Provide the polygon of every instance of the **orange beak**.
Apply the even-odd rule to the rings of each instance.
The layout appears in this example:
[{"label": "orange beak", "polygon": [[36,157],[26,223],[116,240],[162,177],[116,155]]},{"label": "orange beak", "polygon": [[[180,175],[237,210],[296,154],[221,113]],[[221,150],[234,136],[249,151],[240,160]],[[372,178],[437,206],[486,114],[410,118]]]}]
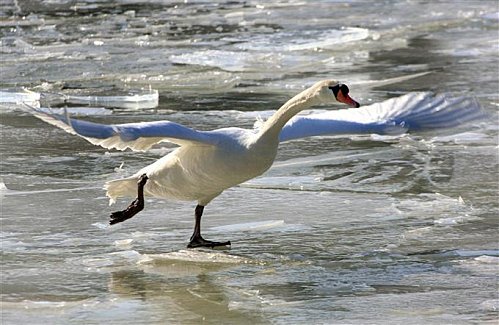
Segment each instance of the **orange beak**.
[{"label": "orange beak", "polygon": [[360,104],[356,101],[351,98],[348,94],[343,94],[343,92],[341,91],[339,91],[336,97],[337,101],[349,105],[349,106],[357,108],[360,107]]}]

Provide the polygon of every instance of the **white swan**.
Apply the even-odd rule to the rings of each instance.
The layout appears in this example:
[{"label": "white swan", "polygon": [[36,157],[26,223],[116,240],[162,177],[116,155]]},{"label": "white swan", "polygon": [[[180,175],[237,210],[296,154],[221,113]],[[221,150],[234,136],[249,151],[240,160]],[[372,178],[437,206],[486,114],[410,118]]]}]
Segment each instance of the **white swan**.
[{"label": "white swan", "polygon": [[[201,235],[201,217],[205,206],[226,189],[262,174],[271,166],[275,158],[279,142],[314,135],[353,133],[402,133],[413,127],[421,129],[452,126],[476,118],[481,111],[477,102],[467,98],[448,100],[444,97],[433,97],[427,93],[413,93],[364,108],[350,97],[348,87],[335,81],[325,80],[317,83],[289,100],[257,130],[251,130],[232,127],[208,131],[197,131],[169,121],[107,125],[72,119],[65,115],[51,114],[34,108],[30,111],[37,117],[104,148],[127,149],[142,151],[147,150],[157,143],[165,141],[177,143],[180,147],[130,177],[106,182],[105,188],[112,204],[118,196],[138,196],[125,210],[112,213],[110,224],[121,222],[132,217],[144,207],[144,194],[155,197],[197,201],[194,231],[188,247],[231,245],[230,242],[216,242],[205,240]],[[358,108],[292,118],[302,110],[321,103],[333,102],[333,99]]]}]

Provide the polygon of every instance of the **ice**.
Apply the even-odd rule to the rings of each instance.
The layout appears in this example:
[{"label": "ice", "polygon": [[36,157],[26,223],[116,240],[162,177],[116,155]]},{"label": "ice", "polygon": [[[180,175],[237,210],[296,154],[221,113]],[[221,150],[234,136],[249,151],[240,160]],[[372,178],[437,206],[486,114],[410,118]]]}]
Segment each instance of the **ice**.
[{"label": "ice", "polygon": [[[452,226],[475,220],[478,218],[475,216],[470,216],[469,214],[465,214],[461,216],[446,217],[440,218],[434,220],[434,224],[437,226]],[[465,207],[464,201],[458,199],[458,203]]]},{"label": "ice", "polygon": [[18,91],[0,90],[0,103],[27,103],[38,102],[40,99],[40,93],[35,92],[25,89],[24,90]]},{"label": "ice", "polygon": [[499,20],[499,12],[492,12],[488,13],[484,13],[481,17],[489,20]]},{"label": "ice", "polygon": [[152,254],[144,254],[138,262],[140,264],[170,261],[176,261],[198,263],[229,264],[241,264],[252,263],[252,261],[248,259],[237,256],[219,252],[215,252],[202,250],[182,250],[168,253]]},{"label": "ice", "polygon": [[68,306],[69,305],[74,305],[78,303],[73,301],[73,303],[65,301],[33,301],[25,300],[21,302],[3,302],[4,306],[8,309],[15,309],[34,310],[38,311],[48,309],[60,309]]},{"label": "ice", "polygon": [[179,74],[175,73],[147,75],[141,74],[129,74],[121,79],[125,82],[130,83],[130,82],[143,84],[144,86],[152,85],[157,88],[163,89],[167,91],[180,91],[186,94],[212,94],[213,92],[220,91],[229,90],[237,86],[240,81],[241,77],[230,72],[217,70],[212,71],[205,71],[201,72],[193,71],[187,74]]},{"label": "ice", "polygon": [[464,268],[467,272],[471,272],[472,274],[489,276],[496,277],[499,269],[499,251],[489,250],[483,250],[471,251],[459,250],[450,253],[455,253],[459,256],[464,258],[457,261],[459,268]]},{"label": "ice", "polygon": [[29,250],[30,246],[30,245],[22,241],[18,240],[14,240],[10,239],[6,236],[1,236],[2,250],[2,251],[6,253],[9,252],[19,252]]},{"label": "ice", "polygon": [[[414,198],[405,199],[395,204],[396,209],[400,211],[401,217],[408,220],[419,220],[414,228],[405,230],[402,235],[403,241],[427,241],[433,238],[441,238],[443,233],[447,236],[453,236],[454,232],[459,231],[459,229],[452,229],[457,226],[462,226],[468,223],[479,220],[477,214],[477,210],[465,203],[461,197],[455,198],[436,193],[432,194],[421,194]],[[459,251],[450,251],[445,254],[452,254],[456,255],[460,253]],[[421,222],[425,225],[420,227]]]},{"label": "ice", "polygon": [[61,193],[65,192],[82,191],[92,190],[97,189],[101,189],[101,187],[80,187],[78,188],[65,188],[53,189],[31,190],[8,190],[5,194],[9,196],[18,195],[34,195],[44,193]]},{"label": "ice", "polygon": [[450,251],[449,254],[455,255],[463,257],[481,257],[485,255],[492,257],[499,257],[499,250],[486,250],[488,249],[482,250],[468,250],[460,249],[462,250],[458,250]]},{"label": "ice", "polygon": [[136,109],[145,109],[157,107],[159,102],[159,94],[157,90],[151,90],[144,93],[130,93],[129,95],[103,96],[88,96],[68,95],[64,95],[64,102],[68,103],[94,105],[98,106],[119,108]]},{"label": "ice", "polygon": [[435,255],[456,257],[473,258],[472,261],[476,262],[480,262],[486,264],[494,263],[499,261],[499,250],[493,249],[456,249],[452,250],[431,250],[428,252],[422,252],[426,255]]},{"label": "ice", "polygon": [[114,168],[114,171],[117,173],[123,173],[124,171],[124,167],[123,169],[124,163],[125,162],[122,162],[119,167]]},{"label": "ice", "polygon": [[109,224],[100,222],[96,222],[98,223],[93,223],[92,226],[94,226],[102,230],[104,230],[110,228]]},{"label": "ice", "polygon": [[40,93],[31,91],[26,89],[21,90],[0,90],[0,110],[11,110],[17,108],[17,106],[22,106],[23,103],[36,107],[40,107]]},{"label": "ice", "polygon": [[[286,52],[254,52],[242,50],[231,50],[203,50],[180,54],[174,54],[169,57],[170,61],[177,64],[191,65],[195,65],[218,68],[227,71],[235,73],[244,72],[251,73],[256,71],[266,71],[266,73],[271,74],[284,68],[288,68],[294,70],[313,70],[317,69],[314,65],[310,63],[310,58],[304,54],[298,54],[292,55]],[[261,72],[259,74],[261,77],[265,75]]]},{"label": "ice", "polygon": [[[433,73],[430,71],[415,73],[397,77],[375,80],[371,79],[367,80],[362,80],[350,82],[349,83],[350,86],[361,87],[380,87],[393,84],[400,83],[406,81],[424,76]],[[418,68],[423,69],[427,69],[426,65],[423,65]]]},{"label": "ice", "polygon": [[397,204],[397,208],[403,211],[408,212],[414,210],[418,214],[424,211],[432,212],[432,215],[441,215],[447,213],[457,213],[472,210],[465,205],[463,201],[458,198],[454,198],[438,193],[423,193],[419,194],[417,198],[404,200]]},{"label": "ice", "polygon": [[[283,52],[286,51],[300,51],[307,50],[328,49],[336,47],[342,44],[363,40],[369,37],[369,30],[364,28],[346,27],[346,28],[334,30],[329,29],[324,31],[318,30],[309,30],[297,32],[296,31],[257,35],[254,38],[241,43],[237,43],[235,47],[242,50]],[[228,38],[224,40],[237,42],[242,40],[235,38]]]},{"label": "ice", "polygon": [[255,119],[259,118],[266,119],[272,116],[276,111],[277,110],[266,110],[264,111],[235,111],[235,112],[240,118],[251,119]]},{"label": "ice", "polygon": [[462,132],[464,133],[453,134],[455,135],[443,136],[437,136],[432,139],[431,142],[452,142],[458,144],[463,144],[480,142],[489,137],[485,134],[476,132]]},{"label": "ice", "polygon": [[119,267],[123,265],[127,265],[131,263],[137,263],[143,259],[143,254],[140,253],[134,250],[124,250],[120,251],[104,254],[95,255],[95,256],[88,255],[83,258],[68,258],[67,261],[73,264],[79,265],[83,265],[87,267],[98,269],[103,268],[110,268]]},{"label": "ice", "polygon": [[[95,297],[84,299],[72,300],[60,300],[66,298],[56,295],[45,295],[41,298],[35,297],[19,301],[2,301],[2,311],[5,315],[2,319],[6,323],[17,324],[62,324],[74,322],[79,323],[87,323],[88,315],[92,315],[93,319],[98,319],[97,323],[113,323],[124,315],[131,315],[135,314],[140,310],[139,303],[130,300],[119,296],[108,299],[100,297]],[[68,321],[60,321],[67,316]]]},{"label": "ice", "polygon": [[[377,151],[353,150],[345,151],[331,149],[329,153],[301,158],[294,158],[276,162],[270,170],[262,177],[251,180],[242,185],[248,187],[286,189],[314,191],[336,191],[392,193],[412,187],[416,179],[399,177],[406,167],[402,159],[393,147],[380,147]],[[416,166],[409,168],[422,177],[427,177],[421,167]],[[300,170],[300,175],[291,176],[296,170]],[[327,141],[316,139],[320,144]],[[393,182],[394,178],[398,182]]]},{"label": "ice", "polygon": [[115,246],[120,247],[129,247],[132,243],[135,240],[131,239],[124,239],[122,240],[115,240],[114,242]]},{"label": "ice", "polygon": [[252,222],[248,223],[244,223],[229,225],[214,227],[211,228],[211,230],[230,233],[238,231],[260,231],[278,227],[281,227],[285,225],[284,220],[267,220],[269,221]]},{"label": "ice", "polygon": [[434,220],[434,224],[436,225],[443,226],[449,226],[456,225],[461,222],[462,222],[463,218],[462,218],[456,217],[458,218],[442,218]]},{"label": "ice", "polygon": [[491,300],[486,300],[480,303],[480,306],[483,310],[496,312],[499,311],[499,299],[489,299]]},{"label": "ice", "polygon": [[498,266],[499,268],[499,256],[494,256],[483,255],[476,257],[475,260],[481,263],[488,264],[494,264]]},{"label": "ice", "polygon": [[255,65],[259,64],[259,61],[264,59],[264,57],[260,55],[259,57],[250,53],[229,51],[213,50],[206,50],[204,51],[199,51],[177,55],[173,55],[169,58],[173,63],[182,64],[206,66],[216,67],[228,71],[238,72],[239,71],[245,71],[249,69],[251,65]]},{"label": "ice", "polygon": [[67,113],[72,115],[79,116],[88,116],[111,115],[112,111],[103,107],[71,107],[57,108],[53,108],[41,107],[40,110],[47,113],[54,114],[61,114],[63,115]]},{"label": "ice", "polygon": [[241,186],[256,188],[293,189],[297,189],[302,190],[306,187],[317,186],[320,180],[317,176],[291,176],[293,177],[285,176],[264,176],[247,181]]},{"label": "ice", "polygon": [[285,232],[300,232],[304,231],[309,230],[309,226],[302,224],[291,224],[287,223],[283,220],[270,220],[266,221],[262,221],[243,223],[213,227],[209,230],[213,231],[226,233],[245,232],[258,232],[262,233]]},{"label": "ice", "polygon": [[[67,107],[66,110],[70,113],[80,115],[108,115],[113,113],[105,108],[107,107],[134,109],[145,109],[157,107],[159,102],[159,94],[157,90],[152,89],[145,91],[134,90],[125,95],[108,96],[102,95],[69,95],[61,93],[52,93],[44,92],[40,93],[27,90],[18,91],[0,90],[0,107],[4,107],[9,108],[8,104],[22,105],[22,103],[39,108],[41,98],[53,104],[80,104],[89,105],[89,107]],[[50,110],[61,112],[65,109],[62,108],[53,108]],[[49,110],[49,108],[42,108],[42,110]]]}]

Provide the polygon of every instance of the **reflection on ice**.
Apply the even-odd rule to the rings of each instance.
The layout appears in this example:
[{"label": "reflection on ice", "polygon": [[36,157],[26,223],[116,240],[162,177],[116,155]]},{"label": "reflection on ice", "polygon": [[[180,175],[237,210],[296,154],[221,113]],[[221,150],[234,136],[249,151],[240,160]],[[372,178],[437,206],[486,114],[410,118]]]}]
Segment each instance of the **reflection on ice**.
[{"label": "reflection on ice", "polygon": [[[266,323],[259,313],[244,312],[231,308],[231,293],[220,281],[217,277],[213,277],[209,272],[224,269],[224,265],[212,266],[202,265],[171,264],[138,271],[127,270],[112,272],[108,285],[109,290],[118,298],[115,304],[123,304],[123,310],[117,314],[128,320],[137,316],[137,310],[126,306],[125,301],[140,301],[150,310],[154,310],[155,314],[154,319],[164,324],[183,323],[219,323],[222,315],[224,319],[230,319],[231,323],[242,324],[250,322],[256,324]],[[141,323],[143,318],[136,320]],[[112,315],[116,315],[115,311]]]}]

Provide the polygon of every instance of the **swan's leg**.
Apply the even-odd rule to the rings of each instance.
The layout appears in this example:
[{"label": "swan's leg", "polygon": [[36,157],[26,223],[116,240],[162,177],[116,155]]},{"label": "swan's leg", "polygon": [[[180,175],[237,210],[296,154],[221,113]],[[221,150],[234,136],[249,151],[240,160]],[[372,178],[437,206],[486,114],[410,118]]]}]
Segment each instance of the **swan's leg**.
[{"label": "swan's leg", "polygon": [[121,211],[116,211],[110,215],[110,226],[117,223],[122,222],[132,217],[139,212],[144,208],[144,202],[143,189],[148,179],[147,175],[143,174],[139,179],[138,184],[138,194],[136,199],[125,209]]},{"label": "swan's leg", "polygon": [[187,247],[189,248],[204,247],[209,247],[213,248],[219,246],[227,246],[231,245],[230,241],[222,242],[217,242],[206,240],[201,236],[201,217],[204,210],[204,206],[197,205],[195,209],[195,225],[193,235],[191,236],[190,241]]}]

